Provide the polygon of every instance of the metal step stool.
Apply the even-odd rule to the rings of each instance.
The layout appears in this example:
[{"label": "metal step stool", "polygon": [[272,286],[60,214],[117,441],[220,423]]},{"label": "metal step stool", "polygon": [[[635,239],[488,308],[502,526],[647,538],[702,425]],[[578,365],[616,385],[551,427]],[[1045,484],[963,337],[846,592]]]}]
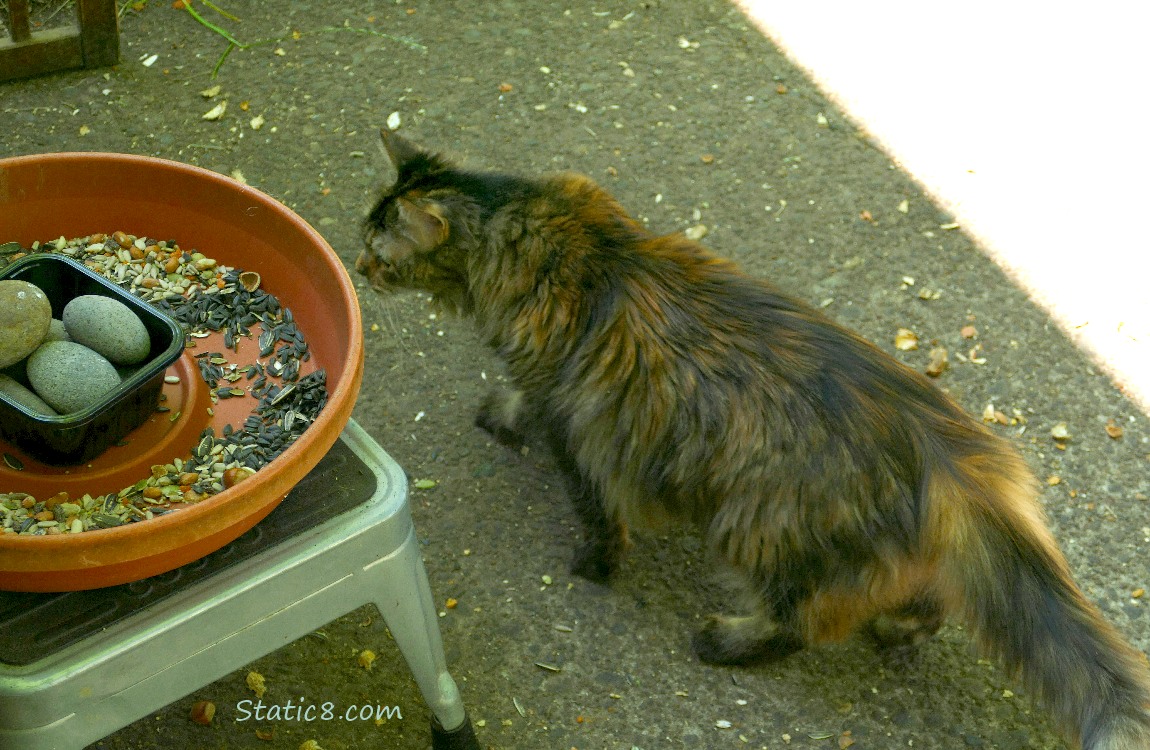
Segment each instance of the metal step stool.
[{"label": "metal step stool", "polygon": [[479,750],[455,681],[447,671],[436,611],[414,533],[403,470],[352,420],[334,447],[267,518],[227,547],[174,571],[137,582],[99,590],[50,594],[0,592],[0,748],[7,750],[78,750],[365,604],[377,605],[433,714],[431,746],[436,750]]}]

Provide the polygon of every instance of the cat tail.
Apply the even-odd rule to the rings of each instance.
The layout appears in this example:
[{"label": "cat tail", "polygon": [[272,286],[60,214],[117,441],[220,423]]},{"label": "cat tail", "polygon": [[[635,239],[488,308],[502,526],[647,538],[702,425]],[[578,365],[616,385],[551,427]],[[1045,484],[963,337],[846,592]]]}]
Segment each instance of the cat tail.
[{"label": "cat tail", "polygon": [[1005,447],[998,450],[962,457],[937,470],[931,481],[932,535],[940,550],[940,592],[949,610],[970,625],[987,654],[996,657],[1033,692],[1086,750],[1150,750],[1150,673],[1142,662],[1142,658],[1100,614],[1073,582],[1067,564],[1046,524],[1039,506],[1035,481],[1021,458]]}]

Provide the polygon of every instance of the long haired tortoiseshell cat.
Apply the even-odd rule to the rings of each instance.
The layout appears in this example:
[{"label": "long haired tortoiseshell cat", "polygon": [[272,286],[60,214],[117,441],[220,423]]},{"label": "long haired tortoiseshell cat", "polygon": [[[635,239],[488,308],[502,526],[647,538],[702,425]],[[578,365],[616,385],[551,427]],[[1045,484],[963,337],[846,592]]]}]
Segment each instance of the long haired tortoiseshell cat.
[{"label": "long haired tortoiseshell cat", "polygon": [[1076,587],[1037,502],[1035,483],[1020,456],[919,375],[811,307],[781,293],[681,235],[653,236],[587,177],[570,174],[533,178],[462,170],[386,131],[383,142],[398,174],[366,221],[366,249],[355,266],[381,293],[400,287],[423,289],[470,318],[508,367],[517,392],[483,407],[476,422],[507,444],[518,441],[527,417],[536,414],[587,532],[573,571],[599,581],[614,572],[624,548],[626,525],[669,513],[701,522],[712,551],[745,579],[750,614],[712,617],[692,642],[704,662],[738,664],[772,659],[868,627],[883,645],[908,644],[935,632],[949,614],[971,626],[983,646],[1044,700],[1072,739],[1088,750],[1150,749],[1150,678],[1135,652]]}]

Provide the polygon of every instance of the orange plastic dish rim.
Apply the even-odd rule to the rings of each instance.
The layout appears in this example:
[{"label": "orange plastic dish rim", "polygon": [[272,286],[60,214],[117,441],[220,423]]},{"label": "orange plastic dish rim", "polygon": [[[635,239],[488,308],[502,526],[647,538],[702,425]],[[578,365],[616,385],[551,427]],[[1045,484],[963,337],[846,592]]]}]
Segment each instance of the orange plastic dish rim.
[{"label": "orange plastic dish rim", "polygon": [[[128,582],[170,570],[209,554],[246,531],[270,512],[335,443],[351,415],[363,376],[363,335],[357,295],[345,267],[325,239],[301,217],[271,197],[244,185],[245,197],[284,218],[316,248],[335,277],[348,317],[348,344],[337,384],[328,382],[329,394],[325,408],[304,434],[269,465],[245,481],[178,512],[119,527],[72,534],[32,537],[0,533],[0,591],[60,591],[86,589]],[[235,191],[239,184],[223,175],[195,166],[155,157],[101,152],[67,152],[0,158],[0,188],[4,171],[31,162],[50,160],[90,162],[120,161],[145,167],[175,171],[219,185],[221,189]],[[98,557],[111,558],[106,549],[115,545],[140,553],[93,567],[76,566],[86,552],[100,550]],[[196,534],[199,522],[213,516],[207,535]],[[149,539],[178,543],[161,545],[149,544]],[[244,502],[244,496],[258,495],[258,500]],[[132,573],[147,570],[145,576]]]}]

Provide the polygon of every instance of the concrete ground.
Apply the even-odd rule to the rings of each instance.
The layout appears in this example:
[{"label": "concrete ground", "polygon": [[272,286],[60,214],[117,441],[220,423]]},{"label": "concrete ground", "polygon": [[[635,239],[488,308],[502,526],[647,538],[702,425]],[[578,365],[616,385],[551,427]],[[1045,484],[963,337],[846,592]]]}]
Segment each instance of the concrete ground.
[{"label": "concrete ground", "polygon": [[[1047,513],[1084,591],[1140,649],[1150,648],[1150,623],[1139,591],[1150,587],[1147,419],[971,241],[925,195],[734,7],[722,2],[604,0],[570,7],[524,2],[292,3],[229,3],[239,23],[194,6],[245,45],[220,61],[228,42],[167,2],[127,8],[122,21],[123,63],[114,70],[74,72],[0,86],[0,131],[5,155],[98,149],[153,155],[232,173],[285,202],[321,231],[349,267],[359,249],[359,223],[387,172],[376,132],[397,111],[403,134],[480,167],[529,173],[572,168],[602,180],[631,211],[664,232],[705,225],[705,243],[827,311],[920,370],[934,341],[951,351],[951,366],[938,382],[976,415],[992,404],[1013,423],[992,428],[1013,438],[1042,480]],[[706,613],[725,607],[726,591],[705,563],[694,531],[639,535],[631,557],[611,587],[594,586],[566,573],[579,532],[551,463],[538,452],[511,455],[470,425],[472,409],[501,371],[464,321],[436,317],[421,296],[378,299],[357,280],[365,324],[367,374],[354,416],[412,476],[437,480],[433,490],[413,490],[413,508],[452,669],[485,748],[999,748],[1063,748],[1046,716],[1015,681],[973,653],[965,631],[950,626],[909,660],[883,660],[861,639],[802,653],[769,668],[725,669],[702,665],[690,654],[689,635]],[[312,738],[324,749],[427,747],[429,714],[376,612],[365,607],[234,672],[93,745],[104,750],[295,748]],[[303,695],[315,703],[399,705],[403,718],[376,723],[239,720],[251,670],[266,676],[269,703]],[[219,711],[210,727],[190,722],[189,708],[197,700],[215,701]],[[901,353],[892,344],[898,328],[913,329],[924,345]],[[1073,436],[1061,451],[1050,434],[1060,422]],[[362,648],[379,655],[370,673],[355,662]],[[201,117],[223,98],[230,104],[221,120]],[[199,93],[216,84],[222,91],[210,102]],[[1125,434],[1107,435],[1110,420]]]}]

